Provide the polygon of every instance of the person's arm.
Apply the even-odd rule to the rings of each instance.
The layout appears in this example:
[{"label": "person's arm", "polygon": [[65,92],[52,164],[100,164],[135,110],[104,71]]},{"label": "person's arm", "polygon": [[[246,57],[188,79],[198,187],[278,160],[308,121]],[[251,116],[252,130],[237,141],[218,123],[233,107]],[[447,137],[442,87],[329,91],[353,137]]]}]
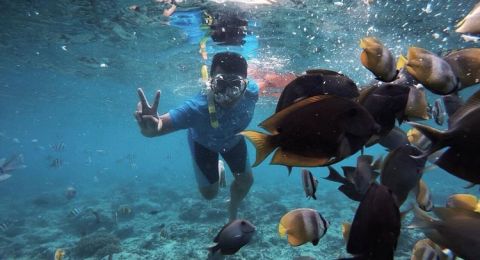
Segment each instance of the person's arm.
[{"label": "person's arm", "polygon": [[177,6],[173,3],[172,3],[171,7],[167,9],[166,9],[163,11],[163,15],[167,17],[171,16],[176,10]]},{"label": "person's arm", "polygon": [[159,116],[157,112],[160,96],[160,91],[157,91],[155,97],[154,102],[152,106],[150,106],[144,94],[143,90],[140,87],[137,91],[140,101],[137,106],[137,110],[135,111],[134,115],[140,128],[142,134],[147,137],[153,137],[163,135],[172,132],[176,130],[173,126],[173,124],[169,113],[164,114]]}]

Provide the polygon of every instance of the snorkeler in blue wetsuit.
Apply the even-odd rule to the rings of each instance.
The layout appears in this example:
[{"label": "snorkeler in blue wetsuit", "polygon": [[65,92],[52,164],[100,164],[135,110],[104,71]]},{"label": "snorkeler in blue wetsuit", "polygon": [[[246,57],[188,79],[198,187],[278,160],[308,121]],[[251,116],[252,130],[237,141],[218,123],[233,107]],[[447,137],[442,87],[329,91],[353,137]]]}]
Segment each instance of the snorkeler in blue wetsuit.
[{"label": "snorkeler in blue wetsuit", "polygon": [[161,92],[157,91],[153,105],[149,105],[141,88],[137,91],[140,98],[135,115],[143,135],[147,137],[153,137],[162,135],[182,129],[188,129],[188,139],[191,153],[193,158],[194,170],[198,186],[201,193],[206,199],[213,199],[218,194],[220,179],[218,168],[218,159],[220,154],[228,165],[234,177],[230,190],[229,219],[233,220],[237,218],[237,210],[240,203],[247,194],[253,182],[252,172],[248,159],[247,150],[244,137],[237,134],[245,129],[251,121],[258,98],[258,88],[255,82],[247,80],[247,62],[240,54],[231,52],[223,52],[215,54],[211,65],[209,90],[205,93],[200,93],[177,108],[170,110],[167,114],[159,115],[157,111]]}]

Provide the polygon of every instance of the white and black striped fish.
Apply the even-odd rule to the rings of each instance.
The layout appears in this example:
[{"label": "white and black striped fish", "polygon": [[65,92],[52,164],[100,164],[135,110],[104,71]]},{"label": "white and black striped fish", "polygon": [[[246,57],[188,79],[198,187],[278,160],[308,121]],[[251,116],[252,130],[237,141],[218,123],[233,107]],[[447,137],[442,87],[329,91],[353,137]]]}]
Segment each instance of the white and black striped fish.
[{"label": "white and black striped fish", "polygon": [[301,175],[303,184],[303,188],[305,192],[307,198],[311,197],[312,198],[316,200],[316,196],[315,193],[317,189],[318,181],[312,174],[309,170],[303,169],[302,168],[302,173]]},{"label": "white and black striped fish", "polygon": [[50,146],[52,150],[56,152],[60,152],[64,150],[65,147],[65,143],[61,142],[53,144],[50,145]]},{"label": "white and black striped fish", "polygon": [[310,242],[314,245],[317,245],[319,241],[325,234],[330,224],[318,211],[308,208],[299,208],[289,212],[282,217],[279,224],[278,231],[281,237],[286,235],[290,245],[297,246]]},{"label": "white and black striped fish", "polygon": [[1,223],[0,225],[0,229],[2,232],[6,232],[9,228],[8,224],[4,222],[5,223]]},{"label": "white and black striped fish", "polygon": [[78,208],[74,208],[69,212],[68,216],[72,218],[74,218],[81,214],[82,212],[82,210]]}]

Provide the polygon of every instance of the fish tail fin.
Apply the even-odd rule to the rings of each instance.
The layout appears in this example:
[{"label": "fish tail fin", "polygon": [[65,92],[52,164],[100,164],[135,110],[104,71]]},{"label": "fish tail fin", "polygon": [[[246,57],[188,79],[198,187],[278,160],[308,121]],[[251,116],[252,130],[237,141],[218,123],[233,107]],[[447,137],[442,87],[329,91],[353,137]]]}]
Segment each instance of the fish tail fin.
[{"label": "fish tail fin", "polygon": [[214,245],[207,247],[207,249],[211,255],[215,255],[215,254],[220,248],[219,244],[217,243],[214,244]]},{"label": "fish tail fin", "polygon": [[287,234],[287,230],[285,226],[281,224],[279,224],[278,229],[279,234],[282,238],[283,237]]},{"label": "fish tail fin", "polygon": [[418,156],[411,156],[419,159],[428,157],[431,154],[442,148],[441,143],[445,137],[445,132],[441,131],[429,126],[420,124],[413,122],[409,122],[410,126],[411,125],[418,130],[424,135],[431,141],[431,145],[429,149]]},{"label": "fish tail fin", "polygon": [[261,163],[269,154],[273,152],[273,151],[276,147],[277,146],[273,143],[272,136],[260,132],[254,131],[242,131],[240,134],[248,138],[256,148],[256,159],[253,165],[252,166],[254,167]]},{"label": "fish tail fin", "polygon": [[347,182],[345,178],[340,175],[333,167],[329,166],[328,167],[329,171],[329,175],[326,177],[324,177],[324,179],[344,184]]},{"label": "fish tail fin", "polygon": [[424,211],[420,209],[417,205],[414,205],[413,208],[414,214],[414,218],[408,228],[431,228],[435,220],[431,217]]},{"label": "fish tail fin", "polygon": [[315,194],[312,194],[312,198],[315,200],[317,200],[317,199]]}]

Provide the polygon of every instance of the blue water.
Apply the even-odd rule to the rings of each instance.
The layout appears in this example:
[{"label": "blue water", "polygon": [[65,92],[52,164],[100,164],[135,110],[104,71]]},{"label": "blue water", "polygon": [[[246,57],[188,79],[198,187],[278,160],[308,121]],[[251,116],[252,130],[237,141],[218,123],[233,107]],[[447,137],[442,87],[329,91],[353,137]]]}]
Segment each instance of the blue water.
[{"label": "blue water", "polygon": [[[0,232],[0,259],[52,259],[56,248],[66,249],[66,259],[84,259],[75,252],[80,238],[100,232],[113,234],[119,238],[119,249],[112,259],[205,259],[208,245],[227,219],[228,190],[222,190],[214,201],[204,201],[196,190],[185,130],[151,140],[142,136],[133,117],[138,98],[135,90],[141,86],[150,99],[158,88],[162,90],[159,113],[166,112],[200,90],[200,57],[197,46],[185,31],[166,22],[147,0],[136,3],[151,9],[137,14],[126,9],[133,1],[13,1],[1,1],[0,6],[0,119],[0,158],[21,152],[27,168],[13,172],[13,176],[0,184],[0,223],[8,223],[8,229]],[[478,43],[465,43],[454,31],[454,25],[476,4],[474,0],[454,1],[377,1],[368,7],[360,1],[343,1],[343,7],[330,1],[305,1],[305,8],[285,0],[279,0],[278,4],[268,7],[242,6],[250,17],[250,38],[258,41],[249,63],[281,72],[291,71],[300,73],[310,68],[323,68],[340,71],[362,86],[374,78],[360,63],[359,39],[368,35],[375,35],[397,55],[406,53],[409,46],[419,46],[438,53],[466,47],[478,47]],[[338,185],[319,179],[326,176],[326,169],[312,169],[319,180],[318,201],[305,200],[297,167],[289,178],[285,167],[268,165],[268,159],[254,170],[255,182],[238,214],[258,226],[254,240],[229,259],[289,259],[302,255],[324,260],[347,256],[340,229],[341,223],[352,220],[357,205],[335,189]],[[277,233],[278,220],[290,209],[308,207],[318,209],[332,224],[317,248],[309,244],[292,249]],[[424,175],[437,204],[442,205],[451,193],[467,192],[480,195],[477,189],[464,190],[465,183],[437,169]],[[118,220],[116,226],[90,227],[91,215],[75,219],[67,217],[73,208],[92,208],[111,222],[112,213],[121,205],[129,205],[135,216]],[[419,231],[402,229],[397,259],[408,259],[413,243],[424,235]],[[261,96],[250,129],[258,129],[257,125],[274,112],[275,98]],[[64,192],[68,186],[76,187],[77,195],[70,202],[65,199]],[[369,154],[384,155],[384,149],[377,146],[365,150]],[[352,156],[334,166],[355,165],[356,157]],[[464,98],[477,90],[476,86],[461,94]],[[421,11],[431,2],[432,13]],[[255,150],[249,145],[250,160],[254,158]],[[65,145],[58,152],[51,147],[59,144]],[[55,158],[62,163],[52,167]],[[157,215],[148,214],[152,210],[159,210]],[[428,100],[433,101],[437,96],[431,95]],[[228,173],[227,181],[234,179]]]}]

